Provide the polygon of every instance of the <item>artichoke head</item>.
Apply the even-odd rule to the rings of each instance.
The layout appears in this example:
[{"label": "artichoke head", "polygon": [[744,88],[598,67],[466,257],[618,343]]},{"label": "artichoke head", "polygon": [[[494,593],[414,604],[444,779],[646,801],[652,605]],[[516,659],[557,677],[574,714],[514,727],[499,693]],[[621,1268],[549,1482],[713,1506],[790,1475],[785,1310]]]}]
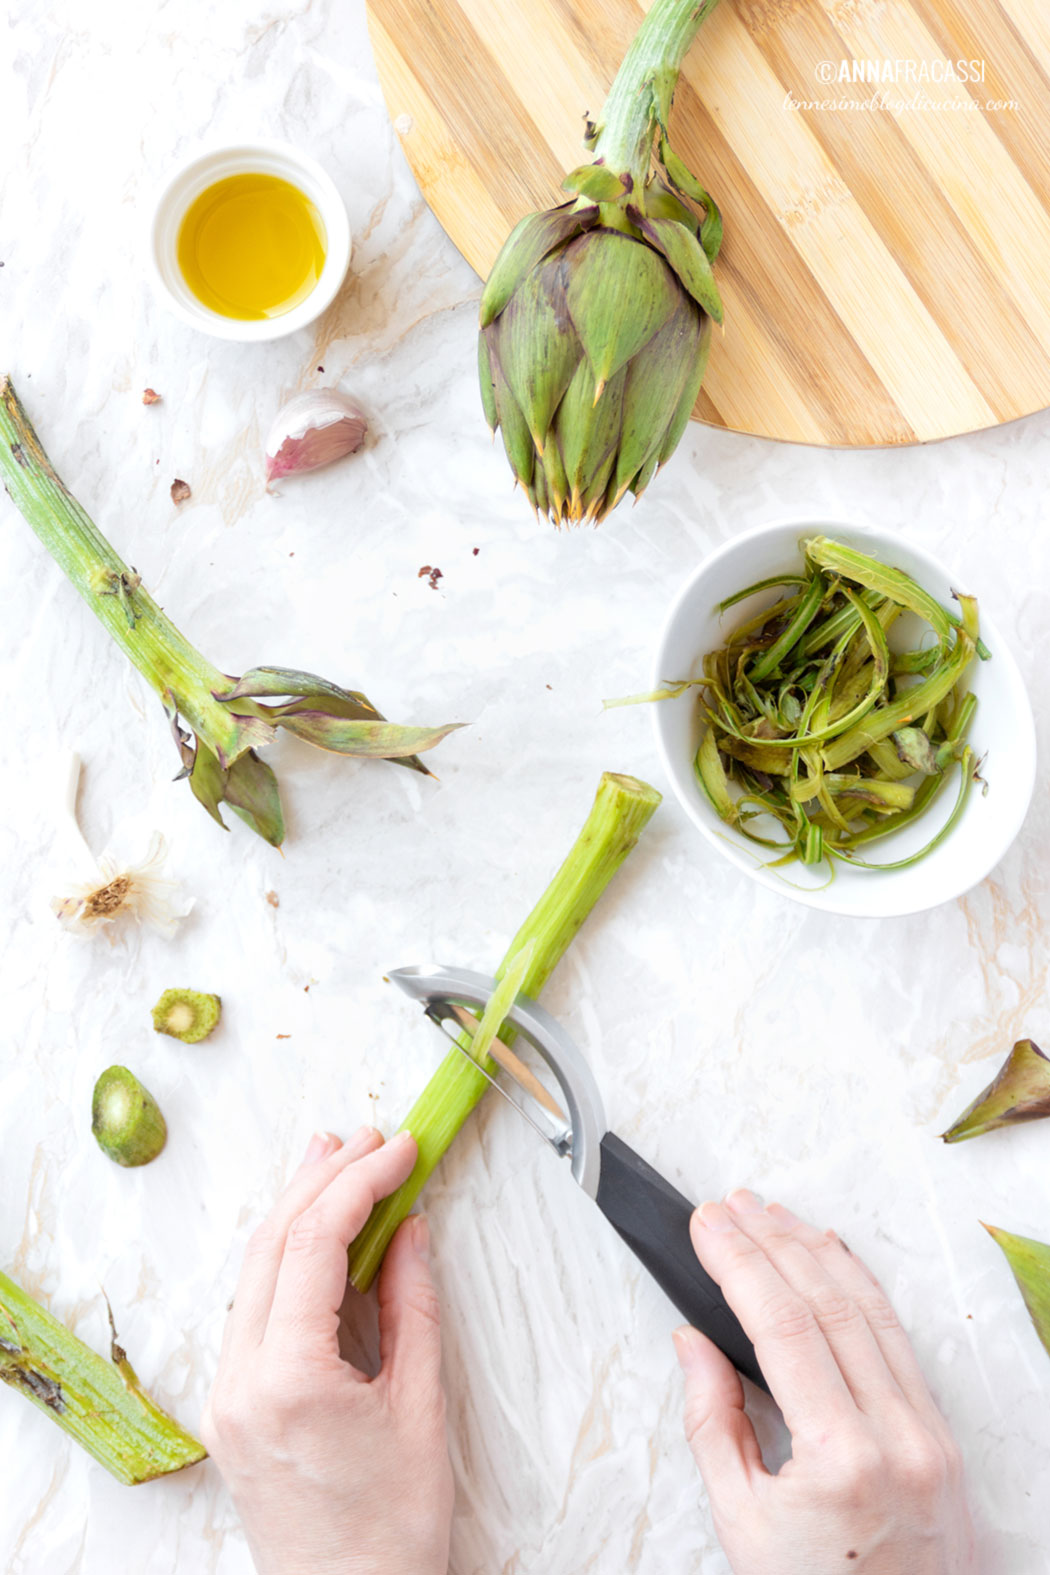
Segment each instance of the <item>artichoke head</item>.
[{"label": "artichoke head", "polygon": [[[618,175],[599,161],[571,173],[563,184],[576,195],[560,207],[527,216],[513,229],[495,263],[480,302],[479,370],[483,403],[491,430],[500,429],[511,468],[536,509],[557,524],[599,523],[629,490],[637,497],[679,443],[699,392],[710,346],[712,320],[722,323],[722,306],[711,266],[721,240],[721,222],[714,204],[664,142],[664,165],[639,192],[629,173]],[[704,204],[703,222],[678,193]]]}]

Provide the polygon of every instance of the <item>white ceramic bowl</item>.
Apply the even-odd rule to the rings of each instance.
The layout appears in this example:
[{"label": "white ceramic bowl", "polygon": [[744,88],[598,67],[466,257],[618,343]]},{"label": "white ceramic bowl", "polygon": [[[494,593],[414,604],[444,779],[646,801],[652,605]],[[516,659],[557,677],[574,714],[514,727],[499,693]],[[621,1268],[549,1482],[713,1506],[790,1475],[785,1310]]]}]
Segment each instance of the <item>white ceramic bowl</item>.
[{"label": "white ceramic bowl", "polygon": [[[196,155],[171,176],[157,198],[149,228],[148,259],[151,280],[161,300],[181,321],[214,336],[230,340],[257,342],[281,338],[312,322],[331,304],[345,277],[351,256],[351,233],[345,205],[331,178],[317,162],[288,144],[261,141],[218,148]],[[301,303],[284,314],[266,319],[238,320],[216,313],[199,301],[186,283],[179,268],[176,251],[179,228],[189,206],[204,189],[223,178],[244,173],[263,173],[283,178],[303,191],[317,207],[325,226],[327,243],[324,267],[314,288]]]},{"label": "white ceramic bowl", "polygon": [[[978,596],[981,635],[992,654],[991,660],[973,662],[966,679],[979,702],[968,739],[983,761],[986,797],[975,784],[958,823],[940,846],[910,868],[883,872],[851,867],[838,859],[829,885],[826,867],[810,868],[796,861],[775,871],[763,866],[772,855],[720,821],[695,779],[693,763],[702,730],[696,691],[652,705],[659,748],[676,795],[698,829],[721,855],[772,890],[815,908],[853,916],[886,917],[921,912],[966,893],[995,867],[1017,836],[1029,806],[1035,782],[1035,732],[1030,704],[1017,664],[980,600],[981,587],[959,583],[940,563],[907,537],[865,524],[793,519],[760,527],[730,541],[711,554],[692,575],[673,604],[659,642],[652,678],[654,688],[669,680],[700,676],[704,654],[719,648],[732,626],[781,594],[775,589],[759,594],[719,616],[717,604],[750,584],[781,572],[799,572],[799,540],[821,533],[904,570],[947,606],[954,587]],[[917,822],[872,844],[868,855],[873,862],[897,860],[923,847],[947,818],[955,801],[956,776]]]}]

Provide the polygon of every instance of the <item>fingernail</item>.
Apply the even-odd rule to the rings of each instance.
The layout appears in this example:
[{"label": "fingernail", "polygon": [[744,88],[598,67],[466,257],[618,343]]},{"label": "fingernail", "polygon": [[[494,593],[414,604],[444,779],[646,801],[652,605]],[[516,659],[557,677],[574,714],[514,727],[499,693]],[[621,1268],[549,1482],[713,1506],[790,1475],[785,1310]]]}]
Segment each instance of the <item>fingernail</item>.
[{"label": "fingernail", "polygon": [[319,1162],[329,1154],[338,1146],[339,1140],[335,1135],[324,1131],[317,1131],[312,1136],[305,1152],[302,1163],[306,1165]]},{"label": "fingernail", "polygon": [[412,1231],[412,1245],[419,1256],[425,1263],[429,1263],[430,1255],[430,1235],[428,1222],[423,1215],[413,1216]]},{"label": "fingernail", "polygon": [[402,1129],[388,1142],[387,1147],[393,1149],[402,1149],[414,1142],[412,1135],[407,1129]]},{"label": "fingernail", "polygon": [[745,1187],[729,1192],[725,1200],[728,1207],[735,1213],[743,1215],[752,1215],[763,1211],[764,1205],[763,1199]]},{"label": "fingernail", "polygon": [[801,1223],[798,1217],[789,1209],[778,1203],[773,1203],[767,1206],[766,1212],[779,1223],[788,1228],[794,1228]]},{"label": "fingernail", "polygon": [[362,1154],[374,1146],[376,1138],[380,1135],[375,1127],[366,1124],[358,1128],[347,1141],[345,1149],[352,1158]]},{"label": "fingernail", "polygon": [[672,1339],[676,1356],[680,1366],[685,1369],[689,1366],[692,1352],[695,1346],[695,1329],[689,1325],[683,1325],[673,1331]]},{"label": "fingernail", "polygon": [[701,1225],[714,1232],[726,1232],[734,1229],[734,1223],[722,1205],[713,1201],[707,1201],[702,1204],[697,1211],[697,1217]]}]

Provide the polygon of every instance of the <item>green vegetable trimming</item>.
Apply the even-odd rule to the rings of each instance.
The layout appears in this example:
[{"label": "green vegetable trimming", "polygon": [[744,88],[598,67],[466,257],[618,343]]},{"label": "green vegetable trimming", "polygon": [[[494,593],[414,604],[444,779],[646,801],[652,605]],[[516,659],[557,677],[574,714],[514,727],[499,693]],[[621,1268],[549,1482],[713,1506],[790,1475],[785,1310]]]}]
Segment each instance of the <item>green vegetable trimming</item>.
[{"label": "green vegetable trimming", "polygon": [[[773,866],[798,859],[807,864],[838,860],[869,869],[897,869],[913,864],[940,843],[957,822],[976,774],[976,757],[966,741],[977,702],[963,680],[974,655],[989,655],[980,640],[976,599],[958,594],[961,615],[953,615],[904,572],[824,536],[803,541],[804,571],[748,586],[720,606],[721,612],[763,589],[783,588],[779,601],[739,623],[720,650],[706,655],[698,685],[705,728],[695,761],[697,779],[720,819],[760,847],[773,851]],[[945,823],[922,850],[890,863],[871,863],[861,856],[862,847],[917,820],[945,786],[958,766],[958,797]],[[927,623],[936,643],[900,652],[890,649],[888,631],[907,612]]]}]

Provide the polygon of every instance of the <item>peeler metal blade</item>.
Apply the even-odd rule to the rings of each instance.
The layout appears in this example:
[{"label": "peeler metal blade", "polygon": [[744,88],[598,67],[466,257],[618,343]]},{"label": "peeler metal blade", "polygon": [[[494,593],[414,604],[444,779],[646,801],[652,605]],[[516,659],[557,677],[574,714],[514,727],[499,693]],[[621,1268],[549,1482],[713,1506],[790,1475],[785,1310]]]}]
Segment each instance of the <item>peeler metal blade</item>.
[{"label": "peeler metal blade", "polygon": [[[607,1128],[602,1099],[595,1079],[581,1053],[557,1020],[527,996],[518,997],[505,1019],[536,1052],[551,1071],[568,1109],[568,1126],[557,1136],[541,1132],[558,1152],[569,1156],[574,1178],[592,1198],[596,1198],[601,1165],[600,1145]],[[483,1011],[497,983],[492,977],[461,968],[424,965],[393,970],[387,977],[412,999],[417,1000],[432,1019],[459,1023],[452,1008],[457,1005]],[[532,1116],[496,1080],[492,1080],[528,1120]]]},{"label": "peeler metal blade", "polygon": [[[707,1334],[749,1379],[767,1389],[753,1345],[713,1279],[705,1272],[690,1243],[690,1223],[695,1205],[616,1134],[608,1130],[600,1093],[586,1061],[561,1025],[533,1000],[520,995],[504,1019],[541,1056],[553,1075],[568,1108],[569,1122],[560,1121],[557,1138],[542,1131],[534,1118],[494,1077],[489,1079],[559,1153],[570,1155],[573,1176],[686,1319]],[[396,970],[388,976],[405,993],[422,1004],[427,1015],[447,1033],[453,1022],[461,1033],[464,1025],[456,1008],[483,1010],[497,984],[494,979],[465,969],[421,966]],[[551,1111],[537,1104],[549,1122]]]}]

